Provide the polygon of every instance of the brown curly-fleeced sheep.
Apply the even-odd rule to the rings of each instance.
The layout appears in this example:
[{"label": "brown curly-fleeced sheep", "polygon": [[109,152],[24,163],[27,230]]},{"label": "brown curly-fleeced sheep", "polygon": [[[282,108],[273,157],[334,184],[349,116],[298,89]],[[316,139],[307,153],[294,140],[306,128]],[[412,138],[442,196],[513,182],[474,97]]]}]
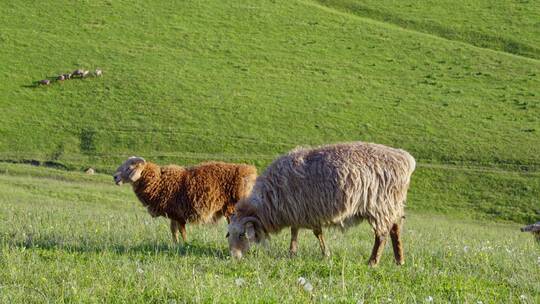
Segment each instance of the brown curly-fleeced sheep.
[{"label": "brown curly-fleeced sheep", "polygon": [[311,229],[319,240],[323,255],[329,255],[323,238],[322,227],[331,226],[346,228],[356,224],[365,219],[370,223],[375,233],[375,242],[369,264],[374,266],[378,263],[388,234],[392,240],[396,262],[401,265],[404,261],[400,235],[401,222],[404,215],[404,208],[411,175],[415,168],[415,159],[406,151],[372,143],[354,142],[319,147],[312,149],[296,149],[274,161],[257,180],[250,196],[236,204],[236,213],[232,218],[228,228],[228,239],[232,257],[241,258],[252,242],[260,242],[266,239],[268,234],[278,232],[285,227],[291,227],[291,240],[290,251],[295,255],[297,248],[297,236],[299,228]]},{"label": "brown curly-fleeced sheep", "polygon": [[257,174],[255,166],[243,164],[235,164],[219,162],[210,162],[191,167],[185,167],[170,165],[161,167],[138,157],[131,157],[119,167],[114,175],[114,179],[117,185],[124,183],[131,183],[134,191],[138,198],[153,217],[163,216],[171,219],[171,230],[174,242],[178,242],[178,234],[180,230],[183,241],[187,239],[185,228],[186,223],[204,223],[215,222],[224,215],[228,220],[234,211],[234,204],[249,194],[253,186]]}]

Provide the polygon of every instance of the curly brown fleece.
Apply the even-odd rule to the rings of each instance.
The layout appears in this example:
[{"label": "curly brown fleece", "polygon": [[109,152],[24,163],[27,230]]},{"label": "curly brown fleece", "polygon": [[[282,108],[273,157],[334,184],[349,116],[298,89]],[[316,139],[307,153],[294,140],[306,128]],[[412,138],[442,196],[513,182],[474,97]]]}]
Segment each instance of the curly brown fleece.
[{"label": "curly brown fleece", "polygon": [[[191,167],[185,167],[170,165],[161,167],[153,163],[145,161],[141,158],[130,158],[123,165],[119,167],[114,180],[130,182],[136,195],[153,217],[163,216],[171,219],[171,229],[174,241],[178,241],[178,228],[182,233],[182,237],[186,242],[185,223],[205,223],[214,222],[224,216],[229,219],[234,211],[234,206],[237,201],[248,196],[251,191],[257,175],[256,168],[250,165],[218,162],[210,162]],[[136,173],[135,181],[129,177],[132,173]]]}]

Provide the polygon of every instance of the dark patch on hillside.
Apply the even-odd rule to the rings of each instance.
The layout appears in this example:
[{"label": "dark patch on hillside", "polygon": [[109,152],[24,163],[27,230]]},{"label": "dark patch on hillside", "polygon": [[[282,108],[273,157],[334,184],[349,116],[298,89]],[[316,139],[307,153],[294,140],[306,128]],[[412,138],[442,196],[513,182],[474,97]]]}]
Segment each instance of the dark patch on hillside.
[{"label": "dark patch on hillside", "polygon": [[503,37],[492,36],[484,33],[473,31],[461,31],[449,28],[433,22],[421,22],[404,19],[396,15],[386,12],[370,8],[358,3],[347,0],[334,1],[324,0],[316,0],[322,5],[344,11],[355,15],[393,24],[403,28],[434,35],[451,40],[464,42],[478,47],[491,49],[525,57],[536,59],[540,59],[540,49],[524,43]]}]

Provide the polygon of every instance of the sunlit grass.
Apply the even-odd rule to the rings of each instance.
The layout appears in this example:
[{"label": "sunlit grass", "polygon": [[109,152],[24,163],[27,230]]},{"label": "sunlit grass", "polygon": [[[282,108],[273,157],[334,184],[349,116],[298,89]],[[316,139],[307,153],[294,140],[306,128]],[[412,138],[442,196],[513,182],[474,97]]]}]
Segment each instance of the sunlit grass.
[{"label": "sunlit grass", "polygon": [[[0,301],[12,303],[44,302],[128,302],[132,303],[155,302],[311,302],[395,302],[400,303],[423,302],[431,296],[435,302],[490,303],[496,302],[537,303],[540,291],[537,282],[540,277],[538,245],[529,234],[519,233],[519,225],[468,219],[461,220],[423,212],[408,212],[404,233],[406,264],[401,267],[394,265],[391,248],[387,246],[379,268],[371,269],[366,264],[374,238],[366,223],[344,233],[331,229],[326,231],[327,240],[332,252],[332,258],[322,259],[317,242],[310,231],[301,231],[298,257],[290,258],[288,254],[288,230],[274,237],[268,248],[255,247],[242,262],[229,259],[225,235],[226,227],[223,221],[213,226],[188,226],[188,245],[173,246],[166,219],[153,219],[145,212],[128,187],[117,187],[104,176],[89,176],[43,170],[58,175],[53,180],[33,175],[37,169],[31,169],[26,177],[21,176],[25,167],[18,166],[18,175],[0,175],[0,264]],[[302,276],[314,287],[308,293],[297,281]],[[11,178],[13,185],[6,183]]]}]

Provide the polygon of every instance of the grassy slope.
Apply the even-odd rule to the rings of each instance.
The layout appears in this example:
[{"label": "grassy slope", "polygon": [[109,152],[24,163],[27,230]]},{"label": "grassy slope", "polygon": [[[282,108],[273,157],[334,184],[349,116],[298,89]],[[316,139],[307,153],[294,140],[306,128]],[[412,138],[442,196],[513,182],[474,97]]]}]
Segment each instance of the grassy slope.
[{"label": "grassy slope", "polygon": [[330,7],[346,10],[357,15],[395,24],[402,27],[436,35],[454,40],[461,41],[482,47],[533,58],[540,59],[540,29],[538,21],[540,17],[540,4],[536,1],[491,1],[487,0],[475,1],[434,1],[430,0],[416,1],[379,1],[369,0],[365,1],[351,0],[318,0],[317,2]]},{"label": "grassy slope", "polygon": [[[334,254],[330,260],[321,260],[315,238],[307,231],[301,232],[299,257],[291,259],[286,254],[288,233],[283,233],[273,238],[269,250],[256,249],[241,263],[229,260],[224,235],[224,223],[214,226],[196,227],[188,226],[189,246],[171,246],[167,220],[151,220],[128,187],[116,187],[110,181],[110,177],[101,175],[89,176],[55,170],[47,170],[17,165],[2,165],[0,182],[0,302],[17,303],[43,302],[45,298],[53,302],[173,303],[178,302],[318,302],[383,302],[404,303],[425,302],[430,295],[435,302],[492,303],[538,303],[540,291],[537,283],[540,276],[538,249],[530,235],[519,232],[519,225],[443,218],[409,211],[405,226],[404,240],[407,262],[403,267],[393,266],[390,247],[386,249],[381,266],[371,270],[365,265],[372,245],[372,235],[365,223],[343,234],[336,231],[327,231],[327,240]],[[315,286],[311,295],[302,290],[295,281],[301,276],[306,278]],[[234,281],[240,277],[246,283],[239,288]]]},{"label": "grassy slope", "polygon": [[[313,2],[222,2],[142,3],[99,1],[74,4],[42,1],[33,4],[7,3],[0,12],[0,158],[52,160],[76,168],[91,165],[109,173],[124,156],[138,154],[159,162],[195,163],[208,158],[252,162],[263,168],[274,156],[297,145],[361,139],[407,148],[421,161],[411,187],[406,241],[409,263],[403,270],[391,265],[388,251],[383,266],[374,272],[364,266],[372,241],[365,225],[342,236],[333,233],[330,242],[335,254],[331,261],[321,263],[309,232],[302,236],[302,256],[293,260],[285,259],[286,235],[276,238],[269,254],[258,252],[246,263],[237,265],[227,260],[222,226],[190,230],[192,246],[177,249],[169,246],[165,221],[150,221],[128,189],[110,187],[110,176],[92,176],[13,165],[0,164],[0,268],[0,302],[33,297],[92,301],[105,296],[119,302],[188,297],[193,300],[230,299],[310,300],[295,284],[297,277],[306,276],[315,283],[315,300],[324,300],[324,295],[349,302],[362,298],[380,301],[422,301],[428,296],[452,302],[515,302],[522,293],[531,304],[538,300],[538,265],[531,237],[516,233],[516,225],[439,218],[431,212],[443,212],[458,218],[501,218],[520,222],[538,220],[540,146],[539,61],[488,50],[411,31],[352,14],[340,12]],[[102,79],[75,80],[45,88],[30,88],[32,81],[80,67],[101,67],[106,73]],[[518,42],[534,41],[534,30],[521,25],[523,36],[511,34]],[[395,15],[423,18],[425,11],[412,13],[395,6]],[[246,278],[247,288],[235,288],[235,277]],[[448,14],[440,23],[446,26],[454,22]],[[494,16],[500,16],[506,8],[496,6]],[[286,288],[293,291],[290,299],[282,291]]]},{"label": "grassy slope", "polygon": [[[276,155],[298,145],[361,139],[407,148],[422,162],[481,164],[487,166],[523,166],[535,170],[540,162],[540,123],[538,61],[477,48],[326,9],[310,2],[198,2],[166,3],[91,2],[75,5],[43,1],[37,4],[11,3],[5,5],[1,15],[0,82],[1,128],[0,155],[3,159],[51,159],[74,166],[90,164],[109,170],[125,155],[138,154],[165,161],[192,162],[210,158],[249,160],[265,164]],[[28,88],[32,81],[79,66],[104,68],[104,78],[70,82],[45,88]]]}]

